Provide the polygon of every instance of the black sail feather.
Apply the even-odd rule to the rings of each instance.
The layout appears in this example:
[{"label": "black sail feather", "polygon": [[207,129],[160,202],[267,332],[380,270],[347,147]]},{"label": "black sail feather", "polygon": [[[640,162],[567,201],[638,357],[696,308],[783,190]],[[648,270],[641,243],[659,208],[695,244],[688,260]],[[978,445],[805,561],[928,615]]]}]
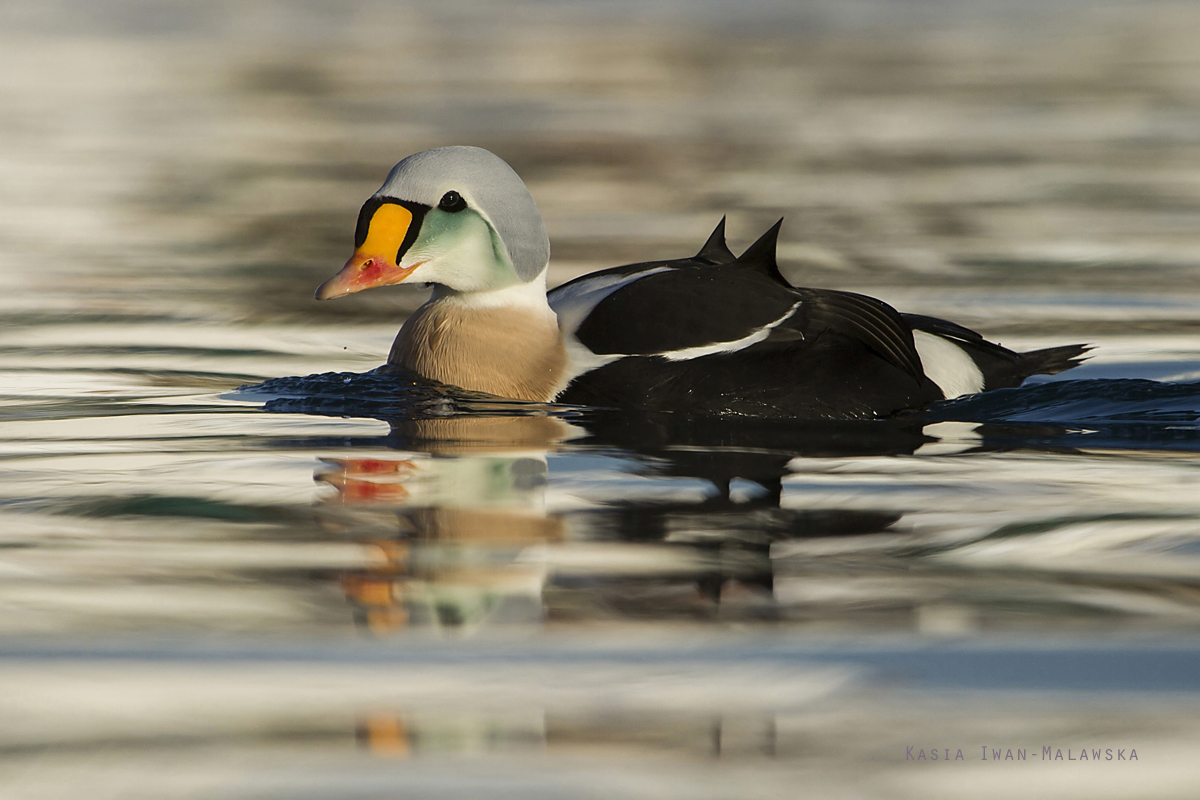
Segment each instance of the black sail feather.
[{"label": "black sail feather", "polygon": [[735,256],[729,249],[726,242],[726,217],[723,216],[699,252],[692,259],[696,261],[701,261],[713,264],[721,264],[730,263],[735,260]]},{"label": "black sail feather", "polygon": [[783,219],[781,218],[756,241],[745,250],[737,260],[738,264],[761,272],[776,281],[790,288],[790,285],[779,270],[777,262],[777,242]]}]

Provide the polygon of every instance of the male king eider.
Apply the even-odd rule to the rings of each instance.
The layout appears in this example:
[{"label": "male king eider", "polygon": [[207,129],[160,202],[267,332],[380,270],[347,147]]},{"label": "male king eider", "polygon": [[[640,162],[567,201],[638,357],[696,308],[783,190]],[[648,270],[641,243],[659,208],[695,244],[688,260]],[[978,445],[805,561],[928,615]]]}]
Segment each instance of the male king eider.
[{"label": "male king eider", "polygon": [[373,287],[409,282],[433,284],[433,296],[403,323],[387,361],[444,384],[516,399],[706,415],[728,414],[795,419],[870,419],[964,394],[1018,385],[1030,375],[1055,373],[1075,366],[1088,347],[1075,345],[1017,354],[955,323],[918,315],[903,315],[879,300],[849,292],[792,287],[782,276],[774,259],[779,222],[738,258],[724,242],[724,219],[695,257],[623,266],[588,274],[546,293],[549,239],[534,200],[519,176],[499,156],[475,147],[445,147],[414,154],[397,164],[359,213],[354,254],[341,271],[317,289],[317,299],[334,298]]}]

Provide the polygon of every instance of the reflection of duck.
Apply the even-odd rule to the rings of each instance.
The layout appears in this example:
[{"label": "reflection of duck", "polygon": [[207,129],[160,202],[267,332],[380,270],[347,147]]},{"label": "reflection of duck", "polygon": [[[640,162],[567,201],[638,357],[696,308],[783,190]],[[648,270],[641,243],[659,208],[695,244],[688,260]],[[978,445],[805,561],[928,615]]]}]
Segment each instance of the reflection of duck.
[{"label": "reflection of duck", "polygon": [[730,482],[737,477],[759,483],[778,503],[782,481],[792,458],[850,457],[911,454],[924,445],[937,440],[926,435],[919,420],[789,422],[748,418],[690,419],[673,414],[653,413],[633,415],[598,409],[575,421],[587,435],[573,440],[579,445],[622,448],[654,461],[656,473],[701,478],[712,482],[720,494],[728,496]]},{"label": "reflection of duck", "polygon": [[390,516],[394,533],[380,531],[369,541],[376,559],[370,568],[343,575],[343,589],[363,624],[376,633],[417,625],[456,628],[487,622],[538,621],[542,612],[541,594],[548,572],[542,565],[514,562],[526,548],[560,543],[566,535],[562,519],[546,514],[543,494],[546,481],[545,449],[565,435],[569,426],[553,417],[461,417],[397,421],[386,443],[409,451],[409,458],[325,458],[315,477],[338,491],[327,505],[334,514],[372,510]]},{"label": "reflection of duck", "polygon": [[[572,425],[550,416],[489,417],[465,415],[436,419],[396,419],[389,436],[351,444],[399,449],[406,455],[326,458],[316,478],[338,490],[322,507],[331,526],[370,532],[373,566],[343,576],[343,587],[358,619],[377,634],[409,626],[467,629],[504,622],[537,622],[581,615],[689,618],[721,614],[762,620],[775,614],[773,549],[784,541],[882,534],[899,537],[900,511],[847,507],[800,507],[783,501],[783,479],[793,458],[906,455],[933,441],[917,420],[792,422],[750,419],[690,420],[679,415],[595,410],[572,415]],[[637,471],[660,477],[699,478],[712,483],[713,490],[647,491],[632,490],[598,501],[560,485],[547,502],[548,464],[544,456],[569,435],[575,455],[629,453]]]},{"label": "reflection of duck", "polygon": [[[722,604],[729,593],[753,589],[771,591],[775,577],[770,552],[773,543],[793,539],[854,536],[889,532],[902,515],[898,512],[847,508],[792,508],[783,506],[783,479],[793,458],[884,456],[908,454],[935,440],[925,434],[919,421],[839,421],[793,422],[739,418],[714,420],[682,418],[673,414],[630,414],[596,411],[577,421],[587,435],[574,441],[579,445],[621,448],[636,453],[654,474],[705,479],[716,489],[702,501],[657,500],[610,503],[606,508],[589,511],[580,521],[592,537],[639,542],[665,542],[710,553],[711,569],[694,577],[701,597]],[[734,487],[737,480],[754,482],[756,487]],[[619,596],[610,602],[621,605]]]},{"label": "reflection of duck", "polygon": [[518,399],[634,408],[795,418],[871,418],[971,392],[1017,385],[1032,374],[1059,372],[1074,366],[1086,347],[1070,346],[1017,354],[948,321],[899,313],[879,300],[845,292],[791,287],[774,262],[778,224],[737,259],[725,245],[722,224],[694,258],[629,265],[586,275],[545,294],[550,242],[534,201],[518,175],[497,156],[475,147],[447,147],[412,155],[396,165],[379,191],[362,207],[356,233],[356,252],[342,271],[320,287],[316,297],[324,299],[403,281],[433,283],[434,295],[403,325],[388,359],[431,380]]}]

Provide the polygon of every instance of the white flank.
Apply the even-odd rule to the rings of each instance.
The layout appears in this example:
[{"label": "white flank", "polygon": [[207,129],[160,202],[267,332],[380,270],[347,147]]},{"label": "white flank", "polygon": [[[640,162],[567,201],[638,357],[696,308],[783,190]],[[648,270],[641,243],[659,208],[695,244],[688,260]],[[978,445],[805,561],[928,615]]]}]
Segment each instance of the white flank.
[{"label": "white flank", "polygon": [[792,316],[802,303],[798,302],[791,306],[787,312],[778,319],[740,339],[727,342],[722,342],[675,351],[660,353],[662,357],[672,361],[688,360],[710,355],[735,352],[744,349],[764,340],[768,337],[773,329]]},{"label": "white flank", "polygon": [[555,390],[555,396],[560,393],[577,377],[628,356],[623,354],[598,355],[585,346],[573,334],[564,335],[563,343],[567,354],[567,363],[562,377]]},{"label": "white flank", "polygon": [[914,342],[922,363],[925,374],[940,388],[947,399],[979,392],[984,389],[984,380],[982,372],[971,358],[962,348],[945,338],[922,331],[914,331]]}]

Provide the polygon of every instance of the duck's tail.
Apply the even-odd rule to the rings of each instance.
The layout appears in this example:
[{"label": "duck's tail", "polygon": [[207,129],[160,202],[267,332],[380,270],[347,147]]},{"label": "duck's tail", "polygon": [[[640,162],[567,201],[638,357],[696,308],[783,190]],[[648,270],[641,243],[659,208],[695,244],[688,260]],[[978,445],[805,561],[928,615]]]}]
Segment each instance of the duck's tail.
[{"label": "duck's tail", "polygon": [[1079,366],[1093,346],[1086,344],[1075,344],[1019,353],[987,340],[976,332],[946,320],[914,314],[903,314],[904,319],[913,330],[931,334],[958,346],[967,354],[978,369],[983,381],[984,390],[1016,387],[1032,375],[1055,374]]},{"label": "duck's tail", "polygon": [[1038,374],[1056,374],[1074,368],[1086,360],[1088,352],[1093,349],[1092,345],[1082,344],[1074,344],[1020,353],[1017,368],[1021,380]]}]

